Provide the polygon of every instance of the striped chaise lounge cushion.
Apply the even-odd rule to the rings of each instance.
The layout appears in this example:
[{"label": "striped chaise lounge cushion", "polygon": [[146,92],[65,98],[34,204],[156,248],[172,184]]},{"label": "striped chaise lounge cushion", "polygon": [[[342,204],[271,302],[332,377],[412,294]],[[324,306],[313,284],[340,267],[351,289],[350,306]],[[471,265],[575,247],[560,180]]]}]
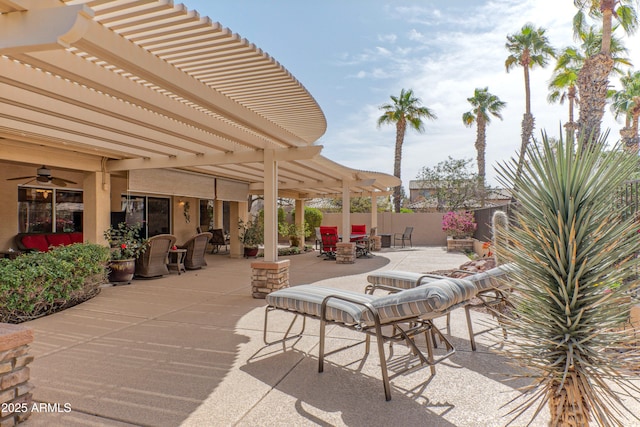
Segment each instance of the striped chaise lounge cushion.
[{"label": "striped chaise lounge cushion", "polygon": [[[437,276],[421,273],[398,271],[385,271],[371,274],[367,278],[368,282],[374,285],[384,285],[402,289],[408,289],[416,287],[419,284],[423,285],[438,280]],[[474,283],[480,292],[496,288],[498,289],[504,287],[499,278],[507,274],[512,267],[508,264],[479,273],[473,274],[464,278]]]},{"label": "striped chaise lounge cushion", "polygon": [[383,271],[377,273],[368,275],[367,279],[370,284],[377,285],[383,285],[401,289],[410,289],[416,287],[417,282],[422,284],[431,282],[442,278],[445,276],[438,276],[427,274],[402,271]]},{"label": "striped chaise lounge cushion", "polygon": [[[418,317],[439,316],[449,308],[469,300],[477,294],[477,288],[473,283],[465,279],[444,278],[419,287],[384,296],[377,296],[333,288],[309,285],[302,285],[278,290],[266,296],[266,301],[269,306],[319,318],[323,299],[330,295],[346,297],[362,303],[370,303],[376,310],[382,324]],[[372,326],[374,322],[373,316],[364,306],[357,304],[337,299],[330,299],[327,305],[327,320],[343,323],[352,326]]]}]

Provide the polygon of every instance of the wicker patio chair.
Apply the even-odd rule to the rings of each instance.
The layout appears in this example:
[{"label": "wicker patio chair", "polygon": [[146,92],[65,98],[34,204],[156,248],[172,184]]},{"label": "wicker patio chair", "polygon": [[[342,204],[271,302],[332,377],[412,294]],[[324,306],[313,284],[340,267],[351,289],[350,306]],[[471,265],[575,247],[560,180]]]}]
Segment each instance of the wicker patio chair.
[{"label": "wicker patio chair", "polygon": [[205,258],[205,254],[209,240],[212,238],[212,233],[204,232],[194,236],[182,245],[178,246],[178,248],[187,250],[184,262],[185,269],[192,270],[199,269],[207,265]]},{"label": "wicker patio chair", "polygon": [[146,251],[136,259],[135,276],[145,278],[160,277],[169,274],[168,265],[168,255],[169,251],[174,244],[176,240],[175,236],[167,234],[161,234],[151,237],[148,241]]}]

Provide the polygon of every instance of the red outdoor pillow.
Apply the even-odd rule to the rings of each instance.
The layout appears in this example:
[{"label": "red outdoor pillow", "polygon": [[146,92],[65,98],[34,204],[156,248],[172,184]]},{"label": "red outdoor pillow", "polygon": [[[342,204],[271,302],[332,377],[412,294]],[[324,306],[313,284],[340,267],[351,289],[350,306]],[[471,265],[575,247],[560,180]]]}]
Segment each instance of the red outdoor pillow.
[{"label": "red outdoor pillow", "polygon": [[44,252],[48,251],[49,244],[48,244],[44,234],[35,234],[31,235],[25,235],[21,237],[21,241],[24,247],[28,249],[35,249]]}]

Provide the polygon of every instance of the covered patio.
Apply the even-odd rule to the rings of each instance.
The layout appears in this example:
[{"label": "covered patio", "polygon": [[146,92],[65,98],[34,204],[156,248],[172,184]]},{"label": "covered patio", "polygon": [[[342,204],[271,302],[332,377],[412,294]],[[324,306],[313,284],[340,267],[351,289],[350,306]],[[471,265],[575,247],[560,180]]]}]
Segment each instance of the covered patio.
[{"label": "covered patio", "polygon": [[[209,18],[167,0],[98,0],[0,0],[0,145],[0,194],[8,205],[20,203],[20,191],[32,190],[34,200],[46,199],[59,180],[70,182],[68,189],[82,193],[81,228],[86,242],[104,243],[103,233],[109,226],[115,213],[129,211],[133,199],[160,198],[159,213],[167,217],[166,224],[148,232],[175,234],[179,243],[189,239],[201,223],[200,203],[207,200],[215,204],[214,228],[222,228],[223,202],[229,203],[230,257],[240,257],[242,249],[237,237],[239,220],[246,221],[248,195],[264,196],[265,243],[264,261],[277,263],[277,197],[295,198],[297,211],[303,211],[305,199],[338,195],[347,207],[351,195],[378,197],[400,182],[387,174],[348,168],[322,156],[322,146],[315,144],[327,127],[322,109],[303,85],[273,58],[253,44]],[[0,251],[10,250],[15,233],[29,231],[29,221],[19,216],[17,209],[3,211],[0,229]],[[350,226],[349,212],[344,212],[341,227],[347,231]],[[34,175],[41,170],[49,170],[49,176]],[[372,213],[372,227],[378,217]]]},{"label": "covered patio", "polygon": [[[425,368],[392,381],[392,400],[385,403],[376,355],[361,361],[363,345],[331,356],[323,374],[317,372],[318,322],[308,322],[306,336],[294,343],[264,347],[262,336],[265,302],[248,297],[248,262],[208,254],[208,268],[149,281],[134,281],[132,285],[105,288],[95,299],[57,314],[25,323],[36,332],[31,351],[36,360],[30,365],[35,402],[69,403],[72,409],[69,413],[33,413],[26,426],[147,425],[152,426],[307,425],[501,426],[506,424],[504,405],[520,394],[521,381],[508,380],[509,361],[490,352],[494,345],[487,335],[478,337],[478,351],[471,352],[462,308],[453,312],[451,337],[457,352],[446,362],[439,365],[433,378]],[[455,268],[468,260],[464,255],[448,253],[441,247],[385,250],[374,257],[352,265],[332,265],[331,269],[313,253],[291,257],[291,284],[310,283],[362,291],[370,271],[401,270],[420,272]],[[328,346],[334,348],[361,339],[361,335],[338,328],[330,330]],[[284,314],[270,324],[270,333],[282,333],[288,324]],[[473,313],[477,326],[491,320],[487,314]],[[394,345],[394,358],[403,354],[404,346]],[[546,426],[545,413],[533,425]]]}]

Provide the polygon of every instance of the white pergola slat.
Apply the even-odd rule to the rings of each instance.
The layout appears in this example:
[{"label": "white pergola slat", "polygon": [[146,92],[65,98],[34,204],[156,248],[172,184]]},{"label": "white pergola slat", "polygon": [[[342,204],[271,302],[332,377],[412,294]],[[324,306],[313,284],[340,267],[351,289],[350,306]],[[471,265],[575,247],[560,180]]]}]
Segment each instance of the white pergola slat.
[{"label": "white pergola slat", "polygon": [[[215,22],[169,0],[0,0],[0,144],[23,147],[17,153],[51,150],[67,151],[70,158],[89,156],[94,160],[75,163],[75,169],[90,171],[121,171],[143,169],[172,168],[245,183],[252,192],[302,198],[342,195],[347,191],[357,194],[385,194],[400,181],[387,174],[355,170],[335,163],[319,154],[322,147],[313,145],[326,130],[326,122],[323,112],[306,88],[278,62],[253,44]],[[0,159],[16,160],[16,155],[1,150]],[[21,162],[30,162],[26,155]]]}]

